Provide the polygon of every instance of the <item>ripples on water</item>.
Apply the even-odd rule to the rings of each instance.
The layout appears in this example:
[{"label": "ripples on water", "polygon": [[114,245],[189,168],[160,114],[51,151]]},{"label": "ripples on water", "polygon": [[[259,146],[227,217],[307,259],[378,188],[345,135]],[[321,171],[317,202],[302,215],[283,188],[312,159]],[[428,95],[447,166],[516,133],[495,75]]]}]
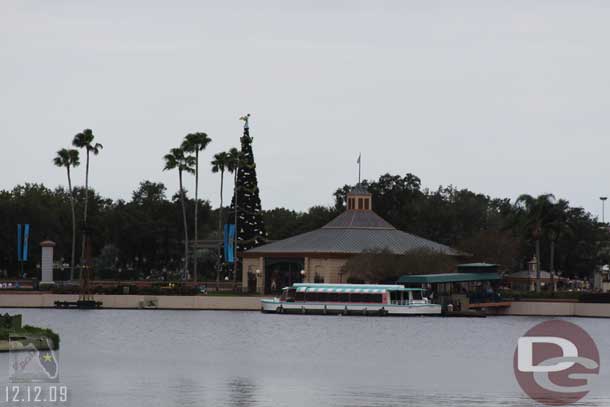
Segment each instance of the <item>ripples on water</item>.
[{"label": "ripples on water", "polygon": [[[245,407],[274,406],[489,406],[535,406],[533,402],[523,396],[513,377],[512,360],[517,338],[543,319],[510,317],[480,319],[408,318],[266,315],[253,312],[143,311],[8,310],[23,313],[25,323],[51,327],[62,336],[60,356],[61,380],[71,389],[72,407],[101,406],[241,406]],[[586,319],[568,319],[584,327],[596,339],[602,358],[602,374],[590,397],[581,406],[610,406],[610,392],[605,366],[610,366],[606,350],[610,344],[610,325],[606,320]],[[8,355],[0,355],[0,364],[8,365]]]}]

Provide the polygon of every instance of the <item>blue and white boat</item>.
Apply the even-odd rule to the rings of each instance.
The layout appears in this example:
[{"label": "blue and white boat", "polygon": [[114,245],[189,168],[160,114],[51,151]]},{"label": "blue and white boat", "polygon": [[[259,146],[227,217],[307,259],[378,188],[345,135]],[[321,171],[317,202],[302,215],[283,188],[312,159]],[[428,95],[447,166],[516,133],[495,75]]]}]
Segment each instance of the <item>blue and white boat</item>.
[{"label": "blue and white boat", "polygon": [[441,305],[430,303],[428,299],[423,296],[423,290],[418,288],[406,288],[400,285],[329,284],[306,283],[298,283],[283,289],[279,298],[261,300],[261,311],[269,313],[295,313],[365,315],[441,315]]}]

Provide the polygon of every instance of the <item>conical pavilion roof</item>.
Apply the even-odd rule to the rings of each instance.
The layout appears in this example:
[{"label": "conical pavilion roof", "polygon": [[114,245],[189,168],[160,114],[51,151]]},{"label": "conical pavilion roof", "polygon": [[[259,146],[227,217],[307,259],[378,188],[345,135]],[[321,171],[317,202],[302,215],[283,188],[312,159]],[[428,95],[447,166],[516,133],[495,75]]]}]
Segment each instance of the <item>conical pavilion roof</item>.
[{"label": "conical pavilion roof", "polygon": [[447,246],[397,229],[371,210],[347,210],[322,228],[257,247],[246,252],[247,256],[260,255],[280,256],[284,254],[343,254],[350,255],[360,253],[367,250],[385,249],[395,254],[400,254],[419,249],[426,249],[450,255],[459,255],[459,252]]}]

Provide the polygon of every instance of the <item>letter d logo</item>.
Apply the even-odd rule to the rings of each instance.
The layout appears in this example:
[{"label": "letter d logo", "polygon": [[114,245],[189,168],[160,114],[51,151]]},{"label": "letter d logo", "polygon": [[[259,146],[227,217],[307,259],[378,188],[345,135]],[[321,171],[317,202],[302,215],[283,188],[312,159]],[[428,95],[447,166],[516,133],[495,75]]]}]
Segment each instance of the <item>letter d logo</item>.
[{"label": "letter d logo", "polygon": [[529,330],[523,337],[519,338],[513,361],[514,373],[519,384],[525,393],[534,400],[545,405],[562,406],[575,403],[585,397],[589,391],[589,380],[599,374],[599,354],[596,344],[586,331],[574,324],[564,321],[554,320],[542,323]]}]

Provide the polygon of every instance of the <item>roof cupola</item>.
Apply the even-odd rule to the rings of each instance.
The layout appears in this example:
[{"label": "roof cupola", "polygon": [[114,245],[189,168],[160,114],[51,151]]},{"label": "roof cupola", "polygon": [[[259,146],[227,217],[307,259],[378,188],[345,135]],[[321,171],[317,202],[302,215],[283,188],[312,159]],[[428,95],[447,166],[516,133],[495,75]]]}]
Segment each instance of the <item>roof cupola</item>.
[{"label": "roof cupola", "polygon": [[347,210],[349,211],[353,210],[360,211],[372,211],[372,194],[361,184],[357,184],[347,195]]}]

